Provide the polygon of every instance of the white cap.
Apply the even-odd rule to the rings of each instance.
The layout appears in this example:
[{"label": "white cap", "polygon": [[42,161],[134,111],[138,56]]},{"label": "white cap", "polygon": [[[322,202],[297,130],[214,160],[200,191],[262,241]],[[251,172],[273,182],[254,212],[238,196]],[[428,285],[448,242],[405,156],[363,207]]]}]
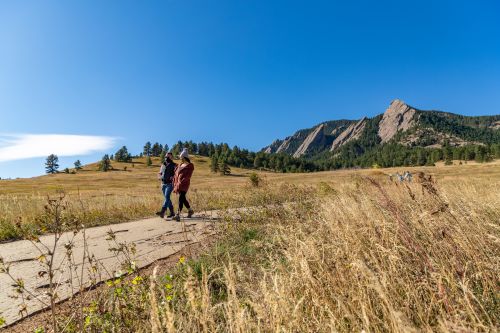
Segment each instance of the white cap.
[{"label": "white cap", "polygon": [[189,158],[188,151],[188,149],[187,148],[183,148],[182,152],[179,154],[179,158]]}]

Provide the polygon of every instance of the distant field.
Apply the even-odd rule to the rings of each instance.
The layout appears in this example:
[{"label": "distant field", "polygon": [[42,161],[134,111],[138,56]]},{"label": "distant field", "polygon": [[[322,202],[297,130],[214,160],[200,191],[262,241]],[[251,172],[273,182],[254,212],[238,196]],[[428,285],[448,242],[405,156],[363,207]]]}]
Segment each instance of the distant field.
[{"label": "distant field", "polygon": [[[61,192],[65,193],[69,206],[67,212],[87,226],[115,223],[150,216],[159,208],[162,199],[157,178],[160,161],[156,157],[152,166],[147,167],[144,159],[134,159],[132,163],[112,163],[114,170],[107,172],[97,172],[97,164],[87,165],[75,174],[60,173],[27,179],[0,180],[0,240],[18,238],[22,230],[14,227],[16,223],[26,228],[36,228],[36,223],[43,215],[43,209],[48,196],[55,196]],[[388,174],[409,170],[413,172],[422,171],[435,177],[438,181],[452,186],[458,182],[484,182],[486,186],[500,186],[500,161],[481,164],[471,162],[463,165],[409,168],[404,168],[357,170],[345,170],[300,174],[287,174],[257,171],[268,188],[275,188],[284,184],[290,184],[304,186],[313,186],[325,182],[333,186],[349,181],[354,175],[369,175],[387,182]],[[210,160],[204,157],[194,157],[195,170],[189,195],[196,211],[242,206],[243,202],[238,197],[250,188],[248,176],[256,171],[234,168],[230,177],[211,173],[209,168]],[[275,197],[282,196],[289,200],[293,200],[293,193],[284,193],[262,189],[261,191],[273,192]]]},{"label": "distant field", "polygon": [[[159,183],[157,179],[160,163],[159,158],[153,158],[153,166],[146,167],[145,159],[134,159],[132,163],[112,162],[114,170],[107,172],[97,171],[97,164],[88,164],[75,174],[67,174],[63,173],[11,180],[0,180],[0,196],[27,196],[54,194],[61,190],[69,194],[76,194],[96,196],[110,194],[116,195],[125,194],[144,195],[145,193],[157,194]],[[232,168],[232,175],[224,177],[210,172],[209,166],[210,160],[205,157],[196,157],[192,160],[195,165],[195,171],[192,182],[192,190],[196,191],[211,190],[226,190],[234,186],[240,187],[249,183],[247,178],[251,173],[256,172],[268,181],[300,184],[309,182],[316,183],[323,181],[335,181],[357,174],[372,175],[389,174],[408,170],[412,172],[423,171],[443,180],[455,177],[489,177],[493,180],[500,181],[500,160],[488,163],[469,162],[460,166],[456,160],[454,166],[444,166],[442,162],[438,163],[436,167],[404,167],[377,169],[343,170],[308,173],[279,173]]]}]

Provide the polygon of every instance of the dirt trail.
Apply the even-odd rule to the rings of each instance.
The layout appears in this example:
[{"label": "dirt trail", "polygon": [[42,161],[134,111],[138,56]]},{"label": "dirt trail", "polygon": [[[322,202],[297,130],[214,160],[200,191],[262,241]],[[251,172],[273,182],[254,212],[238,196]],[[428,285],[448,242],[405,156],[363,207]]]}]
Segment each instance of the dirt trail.
[{"label": "dirt trail", "polygon": [[[186,219],[181,222],[166,221],[158,217],[118,224],[97,227],[86,229],[87,248],[89,253],[95,256],[99,264],[98,275],[93,277],[99,282],[107,280],[120,270],[123,257],[116,257],[109,249],[117,245],[113,242],[107,240],[110,229],[115,233],[117,242],[134,243],[137,251],[133,259],[139,268],[146,266],[159,259],[165,258],[178,252],[188,245],[196,243],[215,233],[211,219],[215,217],[196,216],[191,219]],[[32,243],[26,240],[22,240],[0,245],[0,256],[10,267],[10,273],[16,278],[22,278],[27,289],[46,303],[50,303],[46,295],[48,280],[47,274],[40,278],[39,272],[43,270],[43,266],[38,260],[40,253]],[[66,253],[65,244],[71,240],[74,244],[73,251],[79,276],[83,265],[84,270],[83,280],[85,285],[89,286],[91,282],[90,265],[87,261],[83,264],[84,241],[82,231],[75,236],[71,231],[62,235],[57,247],[54,267],[62,267],[55,273],[56,281],[60,282],[57,292],[60,301],[67,299],[78,291],[79,285],[75,272],[70,270],[65,257]],[[5,274],[0,274],[0,317],[5,317],[7,326],[23,318],[19,311],[23,306],[23,299],[10,297],[16,294],[13,287],[13,281]],[[47,307],[33,298],[25,301],[27,314],[32,314]],[[50,248],[54,241],[54,235],[41,236],[39,240]]]}]

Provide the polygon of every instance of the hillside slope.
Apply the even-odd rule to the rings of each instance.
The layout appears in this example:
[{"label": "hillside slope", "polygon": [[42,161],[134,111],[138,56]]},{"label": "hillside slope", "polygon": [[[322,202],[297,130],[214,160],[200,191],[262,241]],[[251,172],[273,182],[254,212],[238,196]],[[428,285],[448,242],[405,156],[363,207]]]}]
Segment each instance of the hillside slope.
[{"label": "hillside slope", "polygon": [[387,144],[399,144],[409,147],[438,148],[446,144],[457,147],[473,144],[479,145],[500,144],[500,115],[486,116],[466,116],[438,111],[426,111],[415,108],[398,99],[392,101],[384,113],[372,118],[363,118],[359,120],[342,120],[325,122],[311,128],[300,130],[283,140],[279,139],[262,150],[268,153],[286,153],[295,157],[306,157],[313,158],[326,152],[332,152],[334,156],[339,154],[345,145],[362,139],[371,141],[375,147]]}]

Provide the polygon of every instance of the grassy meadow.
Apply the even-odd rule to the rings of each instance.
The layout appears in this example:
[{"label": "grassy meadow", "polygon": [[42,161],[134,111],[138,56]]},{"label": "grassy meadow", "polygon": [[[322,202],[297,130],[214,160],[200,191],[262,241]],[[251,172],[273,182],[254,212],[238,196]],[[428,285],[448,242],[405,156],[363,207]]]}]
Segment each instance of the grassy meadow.
[{"label": "grassy meadow", "polygon": [[[162,269],[152,275],[137,272],[134,279],[120,279],[102,286],[103,290],[86,305],[83,319],[74,314],[63,315],[57,320],[66,332],[419,332],[496,332],[500,327],[500,162],[429,167],[338,171],[304,174],[282,174],[258,172],[263,181],[259,187],[249,186],[249,170],[233,169],[233,176],[222,176],[210,174],[208,159],[196,157],[194,161],[196,168],[190,195],[196,210],[256,206],[260,208],[239,213],[237,222],[229,217],[218,224],[218,236],[208,251],[195,258],[182,259],[174,268]],[[25,180],[0,181],[2,229],[6,230],[19,219],[21,225],[29,225],[43,214],[44,195],[63,189],[75,218],[87,219],[89,225],[116,222],[151,215],[161,202],[156,176],[157,166],[147,167],[138,159],[134,165],[115,163],[114,167],[121,170],[105,173],[95,172],[95,164],[74,175],[61,174]],[[390,182],[388,175],[406,170],[414,172],[414,182]]]},{"label": "grassy meadow", "polygon": [[[148,278],[143,288],[131,289],[131,295],[145,294],[149,301],[140,308],[145,318],[139,323],[123,324],[117,320],[106,323],[124,330],[150,332],[429,332],[496,332],[500,326],[499,278],[500,234],[500,192],[498,184],[498,166],[474,166],[467,172],[450,169],[450,175],[438,169],[434,180],[426,177],[409,184],[389,183],[377,173],[354,173],[349,179],[335,184],[325,182],[299,193],[317,200],[301,200],[293,205],[266,208],[243,217],[239,223],[228,222],[222,230],[222,238],[211,251],[200,258],[179,264],[173,272]],[[100,314],[90,311],[89,315],[97,329]]]},{"label": "grassy meadow", "polygon": [[[44,207],[47,201],[47,196],[55,197],[64,191],[68,204],[67,214],[71,215],[87,227],[122,222],[140,218],[153,216],[155,211],[159,210],[162,202],[162,195],[160,191],[160,183],[157,179],[160,163],[159,158],[153,158],[153,165],[148,167],[144,159],[134,159],[132,163],[112,162],[114,170],[106,172],[97,171],[98,164],[90,164],[85,166],[75,174],[60,173],[26,179],[0,180],[0,240],[16,239],[27,229],[36,229],[39,219],[44,219]],[[209,167],[209,159],[195,156],[193,160],[196,168],[189,197],[197,211],[224,208],[229,205],[238,205],[236,196],[232,196],[232,201],[224,197],[235,190],[243,190],[248,178],[249,171],[234,169],[234,176],[223,177],[211,174]]]},{"label": "grassy meadow", "polygon": [[[25,179],[0,180],[0,241],[20,238],[25,231],[36,231],[40,220],[44,218],[44,208],[48,196],[54,197],[63,192],[68,202],[68,208],[66,214],[88,227],[105,224],[118,223],[151,216],[159,209],[162,199],[157,178],[160,162],[158,158],[153,158],[153,165],[148,167],[144,158],[134,159],[132,163],[112,162],[114,170],[107,172],[99,172],[97,164],[90,164],[85,166],[75,174],[60,173]],[[423,171],[427,174],[433,175],[440,183],[452,186],[459,182],[470,184],[479,181],[488,185],[498,186],[500,179],[500,161],[485,164],[477,164],[473,162],[464,165],[410,168],[401,168],[370,170],[351,170],[298,174],[285,174],[261,171],[257,171],[265,187],[274,189],[289,185],[312,186],[325,183],[335,186],[349,181],[355,175],[368,175],[386,182],[388,174],[409,170],[413,172]],[[209,168],[210,160],[204,157],[194,157],[195,170],[189,195],[194,207],[198,212],[257,204],[259,200],[276,201],[285,200],[292,201],[301,200],[292,191],[264,190],[264,194],[249,203],[246,193],[250,187],[249,176],[254,170],[233,168],[230,177],[211,173]]]}]

